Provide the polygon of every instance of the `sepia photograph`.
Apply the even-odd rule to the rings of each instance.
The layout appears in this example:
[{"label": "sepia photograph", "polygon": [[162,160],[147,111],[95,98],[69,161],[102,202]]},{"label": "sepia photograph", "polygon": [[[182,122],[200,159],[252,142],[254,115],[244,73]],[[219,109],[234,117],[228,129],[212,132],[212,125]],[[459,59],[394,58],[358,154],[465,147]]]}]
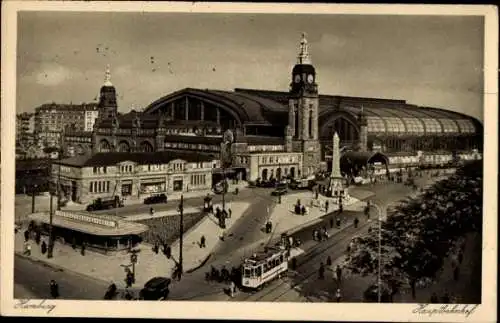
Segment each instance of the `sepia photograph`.
[{"label": "sepia photograph", "polygon": [[498,20],[496,8],[485,6],[416,6],[410,15],[400,6],[353,5],[177,3],[2,3],[2,53],[2,123],[2,296],[2,314],[28,316],[77,316],[349,320],[385,318],[401,312],[405,321],[495,321],[497,256],[496,230],[498,82]]}]

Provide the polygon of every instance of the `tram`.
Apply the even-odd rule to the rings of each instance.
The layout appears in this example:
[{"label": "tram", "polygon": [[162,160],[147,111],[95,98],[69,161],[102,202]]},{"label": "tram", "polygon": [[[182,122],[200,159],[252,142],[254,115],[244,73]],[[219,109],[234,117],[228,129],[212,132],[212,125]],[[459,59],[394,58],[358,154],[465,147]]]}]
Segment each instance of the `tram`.
[{"label": "tram", "polygon": [[242,265],[242,286],[251,289],[259,289],[272,280],[279,277],[288,271],[288,260],[290,253],[288,249],[280,246],[275,247],[270,247],[264,252],[254,254],[250,257],[245,259]]}]

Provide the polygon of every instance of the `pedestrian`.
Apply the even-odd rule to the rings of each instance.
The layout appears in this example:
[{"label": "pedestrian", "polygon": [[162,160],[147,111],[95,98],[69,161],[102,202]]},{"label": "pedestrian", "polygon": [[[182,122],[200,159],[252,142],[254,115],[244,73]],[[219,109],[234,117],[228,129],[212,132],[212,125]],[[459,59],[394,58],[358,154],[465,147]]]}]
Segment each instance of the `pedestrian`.
[{"label": "pedestrian", "polygon": [[203,234],[202,237],[200,239],[200,246],[201,248],[205,248],[206,246],[205,242],[206,242],[205,236]]},{"label": "pedestrian", "polygon": [[328,213],[329,207],[329,203],[327,200],[325,203],[325,213]]},{"label": "pedestrian", "polygon": [[77,248],[76,239],[74,236],[72,239],[72,246],[73,250],[76,250]]},{"label": "pedestrian", "polygon": [[329,234],[327,230],[325,228],[323,232],[323,234],[326,241],[329,237]]},{"label": "pedestrian", "polygon": [[327,266],[331,266],[332,265],[332,261],[331,256],[328,256],[326,262]]},{"label": "pedestrian", "polygon": [[47,245],[45,241],[43,241],[41,245],[41,253],[44,254],[47,252]]},{"label": "pedestrian", "polygon": [[133,275],[131,271],[129,269],[128,272],[127,272],[125,280],[126,284],[126,288],[128,288],[132,286],[133,282]]},{"label": "pedestrian", "polygon": [[229,289],[231,299],[233,296],[234,298],[235,285],[233,281],[231,281],[230,284]]},{"label": "pedestrian", "polygon": [[109,300],[113,299],[116,295],[117,288],[115,284],[113,283],[111,283],[106,292],[104,298],[105,300]]},{"label": "pedestrian", "polygon": [[329,221],[330,225],[330,228],[333,228],[334,224],[334,220],[333,217],[330,217]]},{"label": "pedestrian", "polygon": [[336,220],[336,224],[337,228],[340,228],[341,224],[341,222],[340,218],[337,217]]},{"label": "pedestrian", "polygon": [[306,214],[306,207],[303,205],[302,204],[301,210],[301,214],[304,215]]},{"label": "pedestrian", "polygon": [[324,278],[325,268],[323,263],[321,262],[319,270],[319,279],[323,280]]},{"label": "pedestrian", "polygon": [[232,212],[231,208],[228,208],[228,218],[231,218],[232,214]]},{"label": "pedestrian", "polygon": [[82,242],[81,251],[81,255],[84,256],[85,254],[85,250],[86,246],[85,248],[85,242]]},{"label": "pedestrian", "polygon": [[25,241],[28,241],[29,239],[30,233],[27,229],[26,231],[25,229],[24,234]]},{"label": "pedestrian", "polygon": [[359,219],[356,217],[355,216],[354,223],[354,227],[357,228],[359,223]]},{"label": "pedestrian", "polygon": [[339,212],[342,213],[343,211],[343,205],[344,204],[340,203],[339,208]]},{"label": "pedestrian", "polygon": [[57,282],[55,280],[51,280],[49,285],[51,297],[55,299],[59,297],[59,290]]},{"label": "pedestrian", "polygon": [[342,270],[340,266],[341,265],[337,265],[336,270],[336,274],[338,282],[339,283],[341,283],[342,277]]},{"label": "pedestrian", "polygon": [[341,302],[341,293],[340,289],[337,289],[336,294],[336,302]]},{"label": "pedestrian", "polygon": [[157,242],[156,241],[153,247],[153,252],[156,254],[160,253],[159,252],[159,247]]}]

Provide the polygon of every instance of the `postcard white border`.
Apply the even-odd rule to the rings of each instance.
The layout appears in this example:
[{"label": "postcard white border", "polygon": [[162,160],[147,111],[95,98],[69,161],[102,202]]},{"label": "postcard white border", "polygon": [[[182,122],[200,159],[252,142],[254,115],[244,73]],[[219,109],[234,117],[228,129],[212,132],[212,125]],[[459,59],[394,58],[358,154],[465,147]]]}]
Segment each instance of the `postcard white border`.
[{"label": "postcard white border", "polygon": [[468,319],[461,315],[444,315],[424,316],[412,313],[417,305],[413,304],[311,303],[267,303],[181,302],[141,302],[133,303],[113,301],[112,311],[107,301],[49,301],[58,307],[48,316],[63,317],[120,317],[165,318],[232,319],[349,321],[385,321],[458,322],[464,321],[479,322],[496,322],[497,246],[497,219],[496,206],[498,151],[497,133],[498,104],[498,9],[493,6],[463,5],[401,5],[309,4],[190,3],[150,2],[60,2],[2,1],[1,133],[1,243],[1,314],[12,316],[45,316],[45,310],[16,310],[13,295],[13,241],[15,161],[14,149],[15,145],[16,68],[17,12],[22,10],[41,11],[54,11],[193,12],[203,13],[218,12],[230,13],[349,14],[378,15],[394,14],[401,15],[476,15],[485,17],[484,90],[484,124],[485,136],[484,161],[484,202],[482,292],[482,303]]}]

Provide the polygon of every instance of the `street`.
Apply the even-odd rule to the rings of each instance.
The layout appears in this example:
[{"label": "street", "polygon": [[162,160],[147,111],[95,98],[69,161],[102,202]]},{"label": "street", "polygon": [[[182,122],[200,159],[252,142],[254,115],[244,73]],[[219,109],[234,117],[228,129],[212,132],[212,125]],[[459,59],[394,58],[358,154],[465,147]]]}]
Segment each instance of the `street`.
[{"label": "street", "polygon": [[[224,284],[205,282],[205,272],[209,271],[211,266],[218,268],[224,266],[229,269],[233,266],[239,266],[244,257],[250,255],[255,248],[261,248],[269,242],[270,235],[263,233],[260,229],[264,224],[267,214],[266,207],[275,203],[276,199],[265,193],[264,189],[256,190],[256,195],[251,210],[235,224],[224,242],[220,242],[219,246],[205,266],[190,274],[185,274],[182,280],[173,284],[171,291],[170,298],[176,300],[226,300],[230,299],[223,292]],[[324,217],[322,222],[296,232],[293,236],[301,239],[304,244],[300,247],[306,250],[306,254],[298,257],[298,262],[301,266],[295,279],[294,288],[305,290],[315,279],[305,279],[314,276],[317,272],[320,262],[324,262],[329,254],[334,262],[344,255],[347,245],[355,235],[364,233],[370,226],[364,225],[366,217],[362,214],[357,214],[361,224],[357,229],[350,227],[333,236],[326,242],[320,242],[312,241],[312,231],[317,228],[324,227],[329,228],[329,216]],[[362,186],[362,190],[373,189],[376,194],[371,200],[377,204],[383,211],[390,204],[403,198],[412,192],[411,188],[402,184],[389,183],[376,185],[371,188]],[[345,211],[342,216],[348,218],[347,223],[352,225],[354,214]],[[417,185],[422,186],[428,182],[429,178],[425,177],[417,180]],[[273,299],[276,295],[272,293],[266,296],[262,296],[262,301]],[[283,293],[283,298],[290,298],[286,291],[292,289],[288,284]],[[376,220],[376,213],[372,209],[371,218]],[[308,248],[313,248],[312,254],[307,254]],[[272,237],[273,243],[280,237]],[[266,290],[274,288],[272,283]],[[251,297],[259,297],[258,293]],[[282,298],[279,294],[277,301]],[[241,300],[236,296],[235,301]],[[354,187],[353,192],[358,188]],[[266,293],[265,289],[262,293]]]},{"label": "street", "polygon": [[[226,202],[230,205],[234,199],[251,201],[252,205],[240,219],[226,233],[226,240],[220,242],[205,265],[192,273],[185,273],[181,281],[175,281],[171,286],[170,300],[227,300],[228,298],[223,292],[224,285],[205,281],[205,272],[209,271],[211,266],[218,268],[224,266],[229,269],[233,266],[239,266],[243,258],[251,253],[257,248],[261,248],[268,243],[272,244],[281,237],[264,233],[261,229],[264,225],[273,206],[277,202],[277,198],[270,195],[271,189],[255,188],[241,191],[237,196],[231,193],[226,195]],[[273,283],[263,291],[252,295],[256,300],[272,300],[291,299],[290,294],[298,291],[310,298],[311,290],[316,289],[316,274],[320,263],[330,256],[334,262],[343,256],[345,250],[352,237],[367,230],[364,215],[345,211],[341,217],[346,219],[341,231],[334,229],[333,234],[326,242],[312,241],[312,230],[322,227],[330,228],[329,222],[331,215],[325,216],[322,221],[312,226],[298,231],[293,236],[301,239],[306,254],[299,256],[297,272],[289,274],[286,285],[278,281]],[[24,294],[32,293],[40,297],[48,297],[48,281],[55,278],[59,283],[62,297],[70,299],[101,299],[108,284],[85,277],[66,272],[60,272],[46,266],[16,256],[15,269],[16,297],[28,297]],[[361,189],[374,190],[376,194],[371,200],[379,205],[383,210],[390,204],[401,199],[411,192],[411,188],[400,184],[389,183]],[[148,206],[140,205],[132,205],[119,211],[134,213]],[[201,198],[186,200],[193,206],[201,206]],[[360,226],[356,229],[351,225],[355,215],[360,219]],[[176,207],[177,201],[160,206],[165,209]],[[214,195],[214,202],[219,203],[221,195]],[[354,187],[351,194],[355,195],[356,187]],[[207,237],[207,239],[220,239],[217,237]],[[372,218],[376,218],[374,211],[372,211]],[[278,283],[277,289],[272,286]]]},{"label": "street", "polygon": [[109,284],[84,276],[65,271],[61,271],[53,268],[40,262],[35,262],[31,260],[15,255],[14,262],[14,298],[51,298],[49,290],[49,284],[52,279],[56,280],[59,286],[60,295],[62,299],[93,300],[103,299],[104,294]]}]

